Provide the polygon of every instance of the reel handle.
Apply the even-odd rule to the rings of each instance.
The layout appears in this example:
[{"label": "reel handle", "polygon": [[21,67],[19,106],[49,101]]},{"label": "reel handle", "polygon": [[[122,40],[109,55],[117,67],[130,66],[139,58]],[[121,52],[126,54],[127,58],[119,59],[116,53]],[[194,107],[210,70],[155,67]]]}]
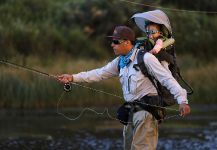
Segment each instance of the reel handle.
[{"label": "reel handle", "polygon": [[71,85],[70,83],[66,83],[65,85],[64,83],[64,91],[68,92],[72,90]]}]

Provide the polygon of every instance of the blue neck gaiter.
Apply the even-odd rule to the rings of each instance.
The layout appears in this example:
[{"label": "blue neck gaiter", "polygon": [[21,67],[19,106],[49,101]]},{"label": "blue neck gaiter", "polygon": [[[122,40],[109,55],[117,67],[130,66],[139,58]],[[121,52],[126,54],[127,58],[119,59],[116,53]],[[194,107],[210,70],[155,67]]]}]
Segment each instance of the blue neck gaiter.
[{"label": "blue neck gaiter", "polygon": [[133,48],[131,51],[129,51],[127,55],[122,55],[120,56],[119,65],[120,68],[123,68],[129,64],[131,60],[130,59],[131,56],[133,52]]}]

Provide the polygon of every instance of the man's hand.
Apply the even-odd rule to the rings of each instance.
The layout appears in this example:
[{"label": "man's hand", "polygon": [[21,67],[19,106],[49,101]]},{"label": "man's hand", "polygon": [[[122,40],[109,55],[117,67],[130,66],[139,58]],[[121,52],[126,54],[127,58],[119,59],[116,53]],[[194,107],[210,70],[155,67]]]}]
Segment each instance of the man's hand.
[{"label": "man's hand", "polygon": [[56,76],[56,79],[60,82],[65,84],[71,82],[73,82],[73,75],[67,74],[61,74],[63,75]]},{"label": "man's hand", "polygon": [[184,117],[185,116],[189,114],[190,114],[190,106],[187,104],[183,103],[179,105],[179,107],[180,115]]}]

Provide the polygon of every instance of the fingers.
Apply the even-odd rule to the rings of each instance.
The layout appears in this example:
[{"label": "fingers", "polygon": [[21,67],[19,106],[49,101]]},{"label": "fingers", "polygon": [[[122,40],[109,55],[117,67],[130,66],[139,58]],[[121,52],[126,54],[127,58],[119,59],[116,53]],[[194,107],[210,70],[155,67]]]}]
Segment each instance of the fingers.
[{"label": "fingers", "polygon": [[65,84],[71,82],[72,80],[72,75],[66,74],[61,74],[63,75],[59,75],[55,77],[58,81]]},{"label": "fingers", "polygon": [[180,111],[180,116],[184,117],[186,114],[184,109],[182,108]]},{"label": "fingers", "polygon": [[181,104],[180,107],[180,116],[184,117],[188,115],[189,113],[190,115],[190,106],[186,104]]}]

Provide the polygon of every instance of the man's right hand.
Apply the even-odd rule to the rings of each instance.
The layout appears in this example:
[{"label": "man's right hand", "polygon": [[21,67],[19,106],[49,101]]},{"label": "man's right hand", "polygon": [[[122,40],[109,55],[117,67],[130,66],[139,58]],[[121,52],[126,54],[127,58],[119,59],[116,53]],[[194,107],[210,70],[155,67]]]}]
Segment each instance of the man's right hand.
[{"label": "man's right hand", "polygon": [[67,74],[64,74],[56,76],[56,79],[60,82],[65,84],[71,82],[73,82],[73,75]]}]

